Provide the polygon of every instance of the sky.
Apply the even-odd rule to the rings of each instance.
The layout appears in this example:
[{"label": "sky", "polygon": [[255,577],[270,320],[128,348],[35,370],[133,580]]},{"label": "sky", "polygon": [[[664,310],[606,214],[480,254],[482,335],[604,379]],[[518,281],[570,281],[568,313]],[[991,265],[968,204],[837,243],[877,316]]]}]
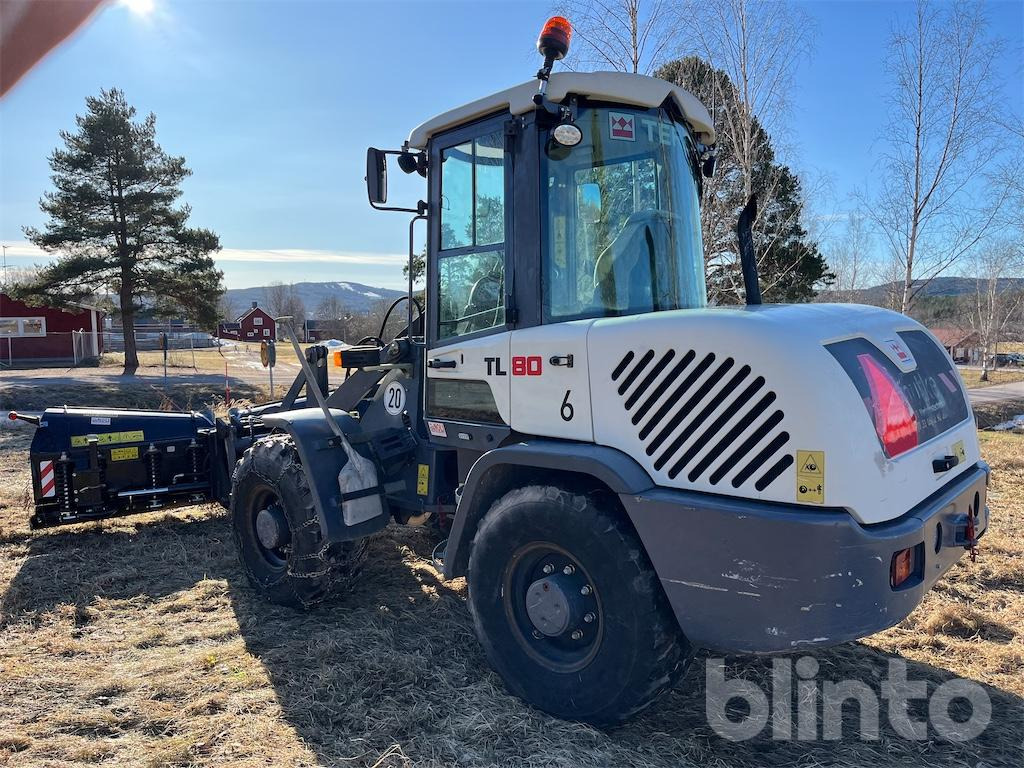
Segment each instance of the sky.
[{"label": "sky", "polygon": [[[185,201],[192,206],[192,225],[214,229],[224,249],[215,257],[230,289],[281,282],[345,280],[401,289],[408,234],[407,215],[372,211],[366,202],[365,147],[398,148],[413,127],[437,113],[534,77],[539,61],[533,43],[552,6],[550,2],[304,2],[300,0],[125,0],[108,4],[84,28],[41,63],[0,101],[0,242],[7,245],[7,264],[17,269],[46,258],[26,242],[21,228],[44,223],[37,201],[50,186],[47,157],[84,108],[84,98],[116,85],[141,114],[156,113],[158,140],[169,153],[185,156],[193,174],[183,185]],[[784,159],[815,182],[811,209],[824,220],[841,219],[851,206],[850,196],[877,174],[881,130],[886,118],[885,48],[894,21],[913,7],[907,2],[848,2],[804,2],[816,25],[815,48],[796,73]],[[1006,102],[1017,115],[1024,112],[1021,60],[1024,49],[1024,2],[1006,0],[988,4],[992,30],[1007,41],[998,69],[1007,82]],[[422,179],[391,174],[391,202],[398,205],[426,195]]]}]

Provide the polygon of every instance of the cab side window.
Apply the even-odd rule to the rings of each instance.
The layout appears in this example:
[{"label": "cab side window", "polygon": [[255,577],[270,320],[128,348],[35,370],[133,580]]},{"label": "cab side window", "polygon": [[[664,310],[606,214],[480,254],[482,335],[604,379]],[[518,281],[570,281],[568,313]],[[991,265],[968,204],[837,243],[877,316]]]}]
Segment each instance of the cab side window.
[{"label": "cab side window", "polygon": [[442,150],[440,245],[438,257],[439,340],[505,325],[504,287],[505,241],[505,158],[503,133],[499,130]]}]

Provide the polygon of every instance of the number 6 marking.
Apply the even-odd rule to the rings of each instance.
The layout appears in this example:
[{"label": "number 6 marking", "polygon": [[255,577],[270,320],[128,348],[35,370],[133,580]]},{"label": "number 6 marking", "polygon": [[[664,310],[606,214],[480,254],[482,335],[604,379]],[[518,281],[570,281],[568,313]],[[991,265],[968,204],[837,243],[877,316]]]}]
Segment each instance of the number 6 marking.
[{"label": "number 6 marking", "polygon": [[569,397],[571,393],[571,390],[567,390],[561,405],[560,415],[563,420],[567,422],[572,420],[574,416],[574,407],[569,401]]}]

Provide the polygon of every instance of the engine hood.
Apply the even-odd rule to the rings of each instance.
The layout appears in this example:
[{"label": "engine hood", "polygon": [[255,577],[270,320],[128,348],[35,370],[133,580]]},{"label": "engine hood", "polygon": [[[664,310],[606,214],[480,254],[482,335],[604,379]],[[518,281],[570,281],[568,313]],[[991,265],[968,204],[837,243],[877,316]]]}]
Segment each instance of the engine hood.
[{"label": "engine hood", "polygon": [[[629,453],[647,470],[658,485],[785,503],[805,504],[810,508],[843,507],[864,525],[897,518],[981,459],[974,424],[959,375],[947,354],[925,328],[906,316],[874,307],[855,305],[805,304],[683,310],[592,321],[587,336],[594,441]],[[857,361],[870,356],[906,394],[922,426],[919,444],[890,458],[883,448]],[[933,467],[933,460],[955,455],[957,464],[939,473]]]}]

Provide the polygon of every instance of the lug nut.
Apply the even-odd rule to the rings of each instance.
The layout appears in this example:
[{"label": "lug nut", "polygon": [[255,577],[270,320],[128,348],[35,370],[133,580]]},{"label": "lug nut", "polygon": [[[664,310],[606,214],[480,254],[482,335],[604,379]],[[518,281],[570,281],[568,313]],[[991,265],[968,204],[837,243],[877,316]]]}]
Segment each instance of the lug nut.
[{"label": "lug nut", "polygon": [[552,564],[548,563],[543,566],[542,571],[545,574],[551,574],[555,568]]},{"label": "lug nut", "polygon": [[574,565],[568,564],[563,569],[563,575],[572,575],[575,571]]},{"label": "lug nut", "polygon": [[583,636],[583,632],[578,629],[573,631],[571,635],[571,639],[579,641]]},{"label": "lug nut", "polygon": [[586,623],[591,623],[595,620],[595,616],[593,612],[589,612],[584,615],[583,620]]},{"label": "lug nut", "polygon": [[590,585],[584,585],[580,590],[581,595],[586,596],[590,595],[592,593],[592,589]]}]

